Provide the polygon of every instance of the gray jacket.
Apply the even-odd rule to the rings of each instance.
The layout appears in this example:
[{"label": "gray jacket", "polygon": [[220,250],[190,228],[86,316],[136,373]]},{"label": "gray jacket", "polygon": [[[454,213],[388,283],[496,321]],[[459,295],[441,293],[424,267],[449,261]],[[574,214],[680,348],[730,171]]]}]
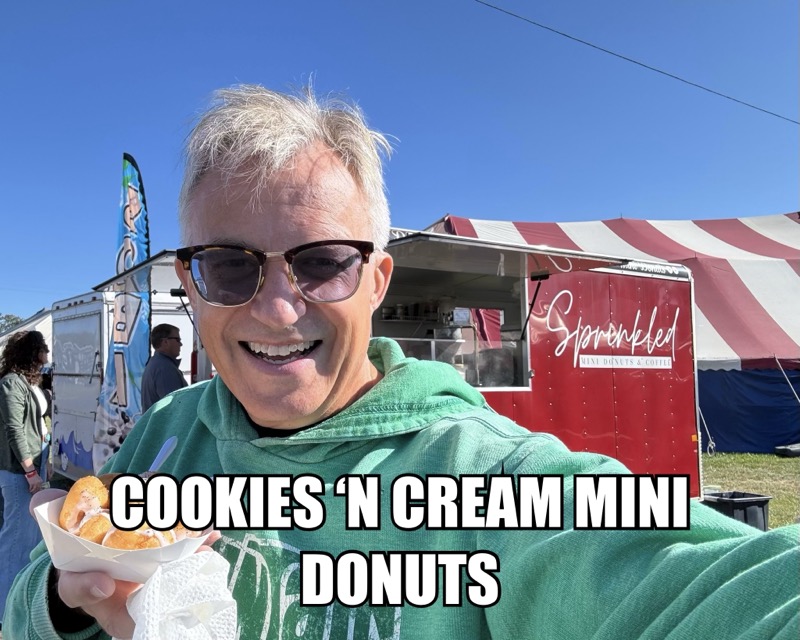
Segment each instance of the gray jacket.
[{"label": "gray jacket", "polygon": [[0,469],[22,474],[24,470],[20,461],[30,457],[38,469],[42,451],[41,412],[32,389],[26,379],[19,374],[9,373],[0,380]]}]

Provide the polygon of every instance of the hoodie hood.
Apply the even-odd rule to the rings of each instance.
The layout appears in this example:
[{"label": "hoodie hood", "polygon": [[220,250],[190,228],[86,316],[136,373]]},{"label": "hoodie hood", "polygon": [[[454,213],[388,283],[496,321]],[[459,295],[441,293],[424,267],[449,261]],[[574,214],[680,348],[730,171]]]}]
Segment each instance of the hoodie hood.
[{"label": "hoodie hood", "polygon": [[286,437],[260,438],[251,424],[242,406],[219,377],[214,378],[205,389],[198,406],[198,417],[219,440],[233,440],[246,441],[259,447],[278,446],[292,446],[304,444],[348,442],[402,434],[416,431],[437,420],[486,406],[483,396],[464,381],[454,368],[444,363],[422,361],[406,357],[397,343],[389,338],[373,338],[370,343],[367,355],[383,377],[375,386],[344,410],[313,426]]}]

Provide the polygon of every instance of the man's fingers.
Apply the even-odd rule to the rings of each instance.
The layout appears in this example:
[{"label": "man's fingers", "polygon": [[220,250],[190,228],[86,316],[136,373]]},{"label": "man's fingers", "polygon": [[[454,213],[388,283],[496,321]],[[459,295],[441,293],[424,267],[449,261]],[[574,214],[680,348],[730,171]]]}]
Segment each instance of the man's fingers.
[{"label": "man's fingers", "polygon": [[216,530],[212,530],[212,531],[202,545],[197,549],[196,553],[199,553],[207,551],[214,551],[212,545],[216,542],[222,537],[220,532]]},{"label": "man's fingers", "polygon": [[127,597],[142,585],[136,583],[114,580],[105,573],[97,572],[80,573],[60,571],[58,582],[58,595],[67,607],[80,610],[85,614],[95,619],[105,631],[115,638],[130,638],[134,630],[134,624],[126,608]]},{"label": "man's fingers", "polygon": [[42,504],[59,498],[66,495],[66,491],[59,489],[44,489],[34,494],[31,499],[29,508],[31,515],[35,517],[33,511],[36,507]]},{"label": "man's fingers", "polygon": [[212,545],[216,542],[222,537],[220,532],[217,530],[213,530],[209,535],[205,542],[206,545]]},{"label": "man's fingers", "polygon": [[116,590],[115,581],[105,573],[97,572],[80,573],[65,571],[60,571],[58,589],[61,600],[70,608],[84,608],[103,601],[112,596]]}]

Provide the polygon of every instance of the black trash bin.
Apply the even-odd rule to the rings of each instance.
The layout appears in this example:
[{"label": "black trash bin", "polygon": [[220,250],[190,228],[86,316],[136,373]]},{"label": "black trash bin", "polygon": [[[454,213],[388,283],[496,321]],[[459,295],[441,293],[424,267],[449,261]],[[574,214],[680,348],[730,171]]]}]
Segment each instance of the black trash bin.
[{"label": "black trash bin", "polygon": [[768,530],[768,508],[771,497],[757,494],[735,491],[715,493],[705,493],[703,503],[712,508],[726,515],[763,531]]}]

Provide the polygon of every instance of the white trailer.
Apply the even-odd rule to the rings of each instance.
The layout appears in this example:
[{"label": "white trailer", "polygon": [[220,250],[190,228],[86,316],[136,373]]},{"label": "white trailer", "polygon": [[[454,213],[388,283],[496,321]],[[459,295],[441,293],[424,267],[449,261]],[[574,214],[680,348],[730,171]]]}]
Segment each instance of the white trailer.
[{"label": "white trailer", "polygon": [[53,412],[52,437],[55,472],[73,479],[98,471],[98,462],[116,451],[139,416],[131,414],[125,428],[105,427],[98,418],[98,404],[109,354],[109,346],[115,329],[119,332],[121,327],[114,327],[114,300],[117,295],[124,294],[143,271],[149,272],[151,299],[150,328],[165,322],[178,327],[184,340],[181,352],[181,368],[188,383],[192,382],[194,331],[191,318],[179,297],[172,294],[181,288],[173,266],[175,255],[173,251],[163,251],[136,267],[98,285],[91,292],[56,302],[52,306],[53,340]]}]

